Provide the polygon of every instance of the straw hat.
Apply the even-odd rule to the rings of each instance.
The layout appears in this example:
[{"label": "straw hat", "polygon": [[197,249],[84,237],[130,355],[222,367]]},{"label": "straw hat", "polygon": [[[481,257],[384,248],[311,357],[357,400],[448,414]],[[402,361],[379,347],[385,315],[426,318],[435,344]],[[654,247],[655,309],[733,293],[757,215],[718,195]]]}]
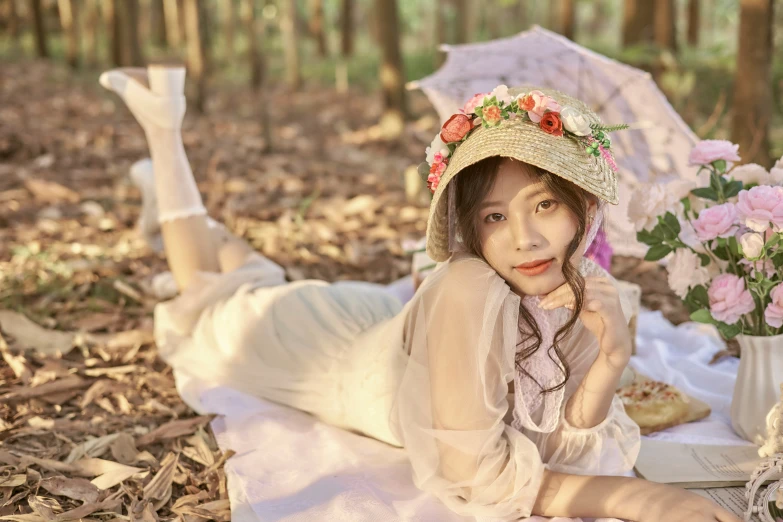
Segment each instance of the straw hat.
[{"label": "straw hat", "polygon": [[[586,151],[584,143],[568,137],[550,134],[541,129],[539,124],[526,119],[518,117],[502,121],[495,127],[479,127],[470,132],[467,138],[457,146],[448,160],[448,165],[441,175],[431,203],[427,227],[426,253],[435,261],[446,261],[449,257],[448,201],[447,192],[450,181],[465,168],[489,157],[496,156],[510,157],[541,168],[570,181],[592,194],[613,205],[619,204],[617,182],[613,160],[608,160],[602,155],[597,156]],[[584,103],[559,91],[531,86],[521,86],[508,89],[508,94],[515,96],[537,90],[554,99],[562,109],[568,107],[577,111],[591,124],[601,124],[600,118]]]}]

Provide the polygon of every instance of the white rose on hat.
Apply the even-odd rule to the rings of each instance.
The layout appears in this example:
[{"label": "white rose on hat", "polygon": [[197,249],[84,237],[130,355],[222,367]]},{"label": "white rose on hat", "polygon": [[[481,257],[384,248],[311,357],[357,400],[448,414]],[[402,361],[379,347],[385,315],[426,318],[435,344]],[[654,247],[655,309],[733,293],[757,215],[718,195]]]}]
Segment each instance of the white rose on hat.
[{"label": "white rose on hat", "polygon": [[585,116],[582,113],[575,109],[570,107],[563,107],[560,112],[560,117],[566,130],[578,136],[587,136],[592,134],[592,130],[589,122]]},{"label": "white rose on hat", "polygon": [[441,139],[438,133],[433,140],[430,146],[426,150],[426,162],[431,165],[433,164],[435,154],[439,152],[445,157],[449,156],[450,152],[447,146]]}]

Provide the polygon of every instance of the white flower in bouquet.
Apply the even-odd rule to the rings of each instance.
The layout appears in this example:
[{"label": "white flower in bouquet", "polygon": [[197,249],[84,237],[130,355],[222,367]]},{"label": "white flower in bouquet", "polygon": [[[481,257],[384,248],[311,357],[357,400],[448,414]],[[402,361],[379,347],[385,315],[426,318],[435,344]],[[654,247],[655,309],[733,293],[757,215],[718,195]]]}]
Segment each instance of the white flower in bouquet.
[{"label": "white flower in bouquet", "polygon": [[750,232],[742,235],[740,239],[740,246],[741,244],[743,254],[747,259],[752,260],[757,259],[761,255],[764,244],[765,243],[764,238],[760,233]]},{"label": "white flower in bouquet", "polygon": [[632,195],[629,202],[628,212],[628,216],[637,231],[653,227],[657,224],[657,216],[663,214],[671,208],[674,204],[671,197],[667,191],[666,185],[653,183],[640,185]]},{"label": "white flower in bouquet", "polygon": [[771,185],[783,185],[783,157],[777,160],[777,161],[770,171]]},{"label": "white flower in bouquet", "polygon": [[666,267],[668,274],[668,283],[671,289],[682,299],[686,298],[689,288],[699,285],[706,285],[711,279],[707,267],[701,266],[701,258],[690,250],[685,248],[681,248],[676,250],[670,259]]},{"label": "white flower in bouquet", "polygon": [[707,250],[704,244],[700,241],[696,232],[691,223],[686,221],[682,223],[681,230],[679,237],[682,242],[687,246],[699,253],[706,253]]},{"label": "white flower in bouquet", "polygon": [[747,186],[751,184],[764,185],[772,185],[772,177],[768,171],[762,166],[754,163],[747,164],[738,166],[732,169],[729,174],[736,180],[742,181],[744,186]]}]

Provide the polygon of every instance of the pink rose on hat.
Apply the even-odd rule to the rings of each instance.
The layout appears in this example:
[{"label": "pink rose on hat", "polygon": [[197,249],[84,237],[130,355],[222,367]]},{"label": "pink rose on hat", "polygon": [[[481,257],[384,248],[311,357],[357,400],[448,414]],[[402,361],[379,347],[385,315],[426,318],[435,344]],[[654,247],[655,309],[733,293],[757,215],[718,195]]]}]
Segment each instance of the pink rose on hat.
[{"label": "pink rose on hat", "polygon": [[742,315],[751,312],[755,309],[755,303],[751,294],[745,287],[744,280],[733,274],[725,273],[714,278],[708,291],[711,316],[715,319],[730,324],[736,323]]},{"label": "pink rose on hat", "polygon": [[539,123],[543,117],[546,111],[559,112],[561,109],[559,103],[552,98],[543,94],[541,91],[535,90],[530,92],[530,95],[534,105],[532,109],[528,111],[528,116],[532,122]]},{"label": "pink rose on hat", "polygon": [[710,207],[701,211],[698,218],[693,222],[693,226],[696,231],[698,238],[702,241],[708,241],[720,237],[727,237],[733,235],[738,226],[737,221],[737,212],[733,203],[725,203]]},{"label": "pink rose on hat", "polygon": [[474,95],[471,99],[466,102],[462,109],[462,112],[468,115],[474,114],[475,108],[482,105],[485,97],[490,96],[490,93],[479,93]]}]

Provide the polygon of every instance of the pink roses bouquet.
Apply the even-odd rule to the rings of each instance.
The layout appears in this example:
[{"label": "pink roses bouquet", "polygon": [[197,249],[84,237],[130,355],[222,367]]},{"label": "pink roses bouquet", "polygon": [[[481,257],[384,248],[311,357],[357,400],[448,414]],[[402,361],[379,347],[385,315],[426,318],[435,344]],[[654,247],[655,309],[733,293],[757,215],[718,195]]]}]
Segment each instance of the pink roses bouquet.
[{"label": "pink roses bouquet", "polygon": [[770,336],[783,333],[783,185],[783,157],[769,173],[762,166],[751,164],[732,168],[732,162],[739,161],[738,146],[723,140],[705,140],[696,145],[690,155],[690,164],[699,166],[698,178],[703,186],[699,187],[693,182],[678,180],[663,186],[645,186],[637,189],[629,205],[629,216],[636,226],[638,240],[649,246],[645,260],[656,261],[669,256],[667,267],[669,285],[685,303],[694,321],[714,324],[725,338],[729,339],[739,334]]}]

